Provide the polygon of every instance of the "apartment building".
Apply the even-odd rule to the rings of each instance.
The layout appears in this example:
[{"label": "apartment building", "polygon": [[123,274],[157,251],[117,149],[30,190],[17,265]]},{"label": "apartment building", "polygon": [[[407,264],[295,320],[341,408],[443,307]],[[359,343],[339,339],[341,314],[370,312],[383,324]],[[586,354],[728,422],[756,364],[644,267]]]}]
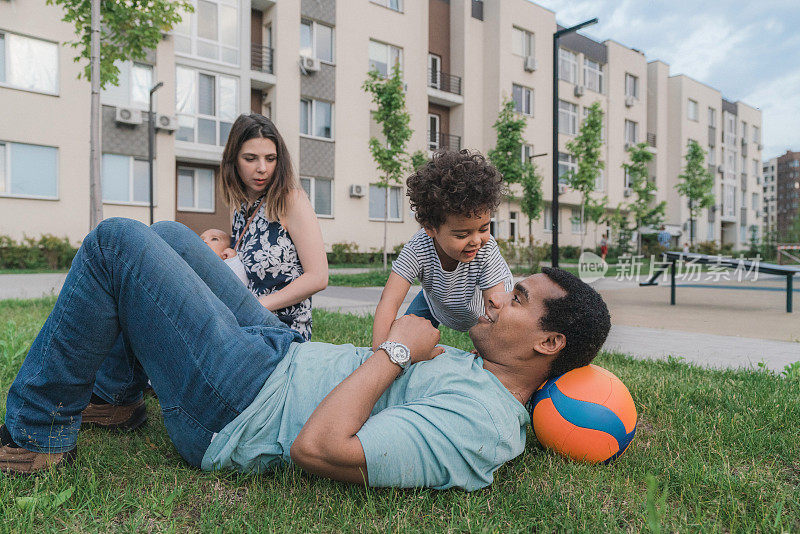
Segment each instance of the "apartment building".
[{"label": "apartment building", "polygon": [[[542,176],[546,210],[532,225],[533,238],[548,243],[552,224],[550,209],[552,157],[557,157],[560,176],[576,166],[565,146],[576,135],[589,106],[598,101],[605,114],[603,156],[606,167],[597,182],[595,196],[608,197],[611,208],[630,200],[629,184],[621,165],[627,161],[626,146],[646,141],[654,155],[650,173],[658,188],[658,200],[667,200],[669,228],[686,237],[688,210],[674,190],[688,138],[700,141],[715,172],[717,205],[696,224],[696,237],[740,244],[747,240],[740,228],[756,220],[756,168],[750,161],[760,161],[760,112],[746,105],[724,101],[718,91],[684,76],[671,76],[665,62],[647,60],[643,53],[611,40],[599,42],[575,33],[561,38],[558,52],[559,114],[558,154],[552,155],[552,34],[558,28],[555,13],[526,0],[427,0],[304,0],[291,2],[264,0],[195,0],[195,13],[186,16],[145,60],[121,64],[120,86],[104,90],[102,135],[104,215],[132,217],[147,222],[149,215],[147,156],[147,94],[153,83],[165,83],[156,94],[155,220],[175,219],[198,231],[210,227],[228,228],[230,211],[219,195],[217,166],[231,125],[237,114],[253,110],[271,117],[284,136],[301,182],[319,218],[326,247],[339,242],[356,242],[362,251],[381,246],[385,205],[389,200],[389,246],[405,242],[417,229],[402,183],[387,192],[376,185],[380,175],[368,151],[368,139],[381,133],[371,114],[373,107],[362,86],[369,68],[387,74],[396,63],[402,69],[413,133],[407,151],[470,148],[486,152],[497,144],[493,126],[502,103],[510,99],[527,122],[522,158],[541,155],[533,160]],[[16,236],[55,233],[79,241],[88,229],[89,83],[76,79],[81,66],[72,62],[73,50],[62,45],[74,38],[58,7],[18,0],[0,3],[0,41],[5,72],[0,72],[0,116],[0,161],[0,233]],[[514,198],[515,188],[493,216],[492,231],[498,239],[526,239],[528,223]],[[577,219],[581,197],[563,184],[559,188],[561,245],[579,245],[583,232]],[[589,226],[583,238],[586,246],[594,246],[606,229]]]},{"label": "apartment building", "polygon": [[776,220],[777,214],[777,158],[772,158],[763,162],[762,170],[763,182],[762,192],[763,224],[762,226],[764,234],[775,231],[777,222]]},{"label": "apartment building", "polygon": [[787,151],[785,154],[777,158],[776,179],[776,229],[778,236],[782,236],[792,226],[800,211],[800,152]]}]

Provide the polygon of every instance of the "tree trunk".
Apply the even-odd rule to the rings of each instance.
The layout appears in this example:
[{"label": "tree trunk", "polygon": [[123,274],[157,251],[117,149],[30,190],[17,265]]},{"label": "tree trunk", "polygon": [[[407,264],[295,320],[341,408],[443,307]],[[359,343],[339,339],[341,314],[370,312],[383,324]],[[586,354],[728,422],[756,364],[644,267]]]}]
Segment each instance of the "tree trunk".
[{"label": "tree trunk", "polygon": [[100,35],[101,21],[100,6],[101,0],[92,0],[91,5],[91,93],[90,118],[90,230],[95,228],[103,218],[102,203],[102,194],[100,156]]},{"label": "tree trunk", "polygon": [[385,203],[383,245],[383,267],[384,271],[388,269],[387,245],[388,239],[389,206],[389,195],[388,178],[387,181],[387,186],[385,189]]},{"label": "tree trunk", "polygon": [[528,219],[528,233],[529,251],[528,258],[529,270],[530,274],[535,274],[533,273],[534,261],[534,241],[532,231],[532,221],[530,217]]},{"label": "tree trunk", "polygon": [[585,217],[585,210],[586,196],[584,193],[581,206],[580,222],[581,228],[580,226],[581,234],[579,255],[583,252],[586,232]]},{"label": "tree trunk", "polygon": [[690,226],[689,230],[690,236],[690,247],[694,248],[694,219],[693,202],[691,198],[689,200],[689,205],[690,217],[689,222]]}]

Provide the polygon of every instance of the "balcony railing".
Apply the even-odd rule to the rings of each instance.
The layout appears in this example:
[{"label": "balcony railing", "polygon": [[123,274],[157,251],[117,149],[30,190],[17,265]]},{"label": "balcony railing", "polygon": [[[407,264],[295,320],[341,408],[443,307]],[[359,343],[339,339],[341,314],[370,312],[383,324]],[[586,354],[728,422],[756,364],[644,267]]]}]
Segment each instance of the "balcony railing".
[{"label": "balcony railing", "polygon": [[647,144],[652,147],[656,147],[656,135],[657,134],[648,132],[647,135]]},{"label": "balcony railing", "polygon": [[273,49],[256,43],[251,44],[251,69],[256,71],[273,74]]},{"label": "balcony railing", "polygon": [[428,78],[427,82],[429,87],[451,93],[461,95],[461,78],[457,76],[446,73],[440,70],[429,68],[428,71]]},{"label": "balcony railing", "polygon": [[440,132],[434,132],[428,131],[429,147],[430,150],[446,149],[455,151],[459,151],[461,148],[461,137]]}]

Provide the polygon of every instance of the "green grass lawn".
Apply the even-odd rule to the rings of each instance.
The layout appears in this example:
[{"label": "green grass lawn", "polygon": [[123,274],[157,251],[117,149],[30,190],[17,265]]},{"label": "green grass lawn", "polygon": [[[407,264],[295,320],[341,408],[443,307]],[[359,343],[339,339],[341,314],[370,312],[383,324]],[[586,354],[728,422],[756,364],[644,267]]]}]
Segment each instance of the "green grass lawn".
[{"label": "green grass lawn", "polygon": [[[148,399],[150,421],[141,432],[122,434],[93,429],[80,433],[78,458],[74,466],[36,478],[11,479],[0,476],[0,532],[84,531],[105,532],[182,532],[281,531],[306,532],[492,532],[617,531],[800,532],[800,373],[795,369],[784,376],[757,369],[745,371],[713,371],[687,365],[678,360],[641,362],[615,354],[602,354],[596,362],[618,375],[631,390],[639,411],[638,433],[630,449],[612,466],[577,465],[539,448],[532,434],[525,453],[496,472],[496,482],[487,489],[471,493],[453,491],[369,489],[322,480],[288,467],[272,475],[244,476],[233,473],[203,473],[184,464],[166,436],[156,399]],[[5,396],[28,348],[55,300],[0,301],[0,417],[5,418]],[[372,319],[314,311],[314,340],[367,345],[371,338]],[[442,335],[442,343],[469,348],[467,335],[447,330]]]}]

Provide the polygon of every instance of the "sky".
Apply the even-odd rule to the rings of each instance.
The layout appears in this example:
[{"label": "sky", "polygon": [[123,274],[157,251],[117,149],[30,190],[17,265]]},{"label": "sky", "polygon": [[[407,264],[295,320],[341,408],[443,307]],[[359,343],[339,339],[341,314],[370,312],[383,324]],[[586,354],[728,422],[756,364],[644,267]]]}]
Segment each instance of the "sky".
[{"label": "sky", "polygon": [[800,0],[711,0],[704,2],[690,0],[535,0],[536,4],[555,11],[557,22],[566,27],[597,16],[599,23],[580,32],[598,41],[610,39],[645,53],[648,61],[659,59],[670,65],[670,74],[684,74],[718,89],[726,99],[745,103],[762,110],[762,157],[767,159],[781,155],[789,148],[800,152]]}]

